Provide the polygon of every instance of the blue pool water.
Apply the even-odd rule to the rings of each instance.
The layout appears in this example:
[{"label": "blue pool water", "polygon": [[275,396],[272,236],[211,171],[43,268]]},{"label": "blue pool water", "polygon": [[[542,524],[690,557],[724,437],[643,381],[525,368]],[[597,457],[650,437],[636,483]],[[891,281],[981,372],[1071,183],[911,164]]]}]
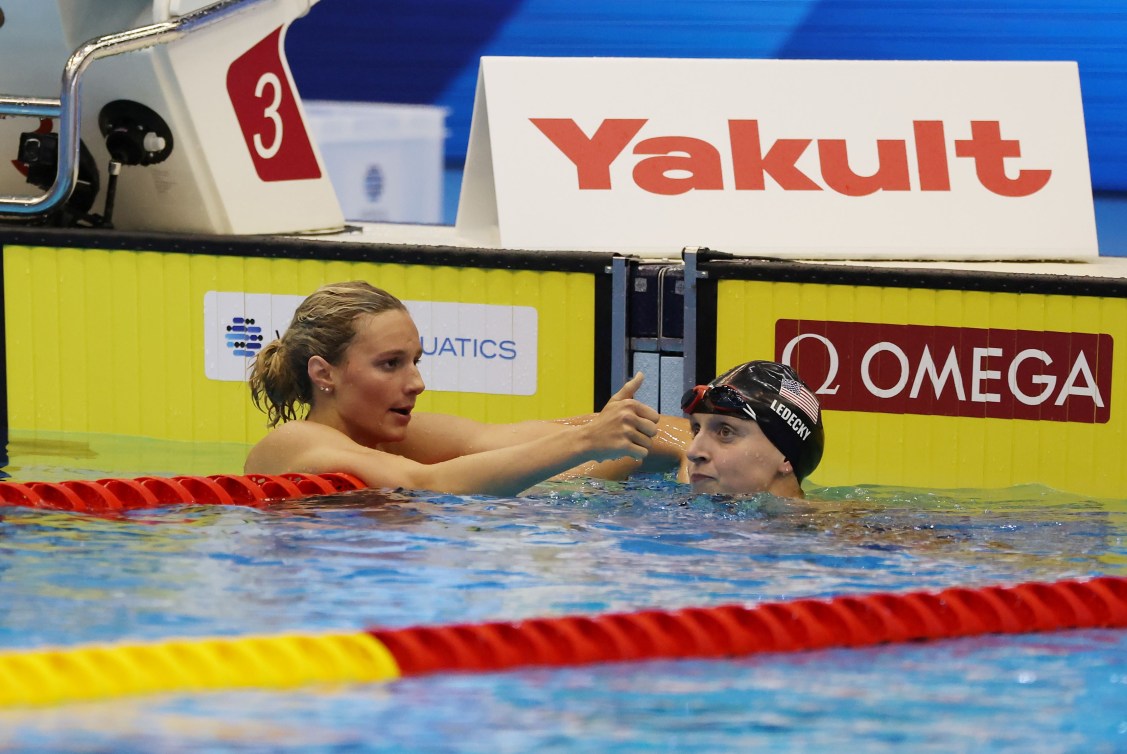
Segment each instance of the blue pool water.
[{"label": "blue pool water", "polygon": [[[1096,501],[1037,487],[937,492],[866,486],[812,490],[816,499],[802,505],[761,497],[737,501],[697,496],[664,479],[651,477],[624,484],[573,482],[545,485],[525,499],[502,499],[367,491],[279,504],[265,509],[181,505],[110,520],[79,514],[0,508],[0,648],[199,636],[312,632],[723,604],[1127,574],[1127,501]],[[633,752],[840,751],[861,752],[1127,752],[1127,631],[1085,630],[751,657],[727,661],[656,662],[413,678],[392,683],[279,692],[230,692],[137,697],[37,709],[0,709],[0,750],[22,752]],[[89,456],[56,463],[71,476],[107,476]],[[52,467],[9,464],[16,478],[48,475]]]}]

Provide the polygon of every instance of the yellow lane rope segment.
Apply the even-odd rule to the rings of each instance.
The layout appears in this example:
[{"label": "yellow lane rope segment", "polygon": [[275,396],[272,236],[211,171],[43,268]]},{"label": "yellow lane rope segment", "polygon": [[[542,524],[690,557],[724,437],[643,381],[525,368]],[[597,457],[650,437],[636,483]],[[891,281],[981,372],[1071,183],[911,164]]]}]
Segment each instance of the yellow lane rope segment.
[{"label": "yellow lane rope segment", "polygon": [[313,684],[361,683],[393,680],[401,676],[398,664],[383,643],[367,633],[185,639],[127,645],[92,645],[88,647],[8,651],[0,652],[0,706],[31,706],[141,694],[242,689],[281,689]]}]

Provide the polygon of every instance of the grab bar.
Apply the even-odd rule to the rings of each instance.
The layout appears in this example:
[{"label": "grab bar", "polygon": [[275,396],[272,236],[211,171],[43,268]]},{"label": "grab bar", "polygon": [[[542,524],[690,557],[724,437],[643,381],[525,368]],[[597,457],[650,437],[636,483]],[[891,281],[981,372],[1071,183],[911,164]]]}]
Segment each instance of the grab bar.
[{"label": "grab bar", "polygon": [[273,0],[222,0],[177,18],[92,39],[79,46],[68,59],[62,75],[60,97],[56,99],[10,96],[0,95],[0,115],[59,118],[57,174],[54,182],[44,195],[36,197],[0,195],[0,216],[23,216],[45,214],[66,201],[74,190],[78,176],[80,141],[80,76],[94,60],[143,49],[174,41],[188,34],[268,3]]}]

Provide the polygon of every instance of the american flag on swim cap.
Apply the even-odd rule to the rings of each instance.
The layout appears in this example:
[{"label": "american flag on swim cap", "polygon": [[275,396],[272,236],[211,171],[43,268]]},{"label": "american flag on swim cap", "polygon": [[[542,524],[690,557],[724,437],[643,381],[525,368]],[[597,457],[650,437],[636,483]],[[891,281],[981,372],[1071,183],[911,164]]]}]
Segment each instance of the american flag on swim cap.
[{"label": "american flag on swim cap", "polygon": [[818,422],[820,413],[819,402],[812,392],[799,381],[785,376],[781,382],[779,392],[780,396],[789,400],[805,411],[814,422]]}]

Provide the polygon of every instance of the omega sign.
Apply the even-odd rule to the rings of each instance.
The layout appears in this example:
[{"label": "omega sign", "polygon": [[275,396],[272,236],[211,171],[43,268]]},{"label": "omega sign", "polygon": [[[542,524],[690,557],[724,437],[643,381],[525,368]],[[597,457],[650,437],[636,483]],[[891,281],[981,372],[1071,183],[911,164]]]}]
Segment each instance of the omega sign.
[{"label": "omega sign", "polygon": [[775,358],[796,368],[822,401],[823,408],[832,410],[1021,419],[1106,424],[1110,414],[1114,338],[1106,334],[781,319],[775,323]]}]

